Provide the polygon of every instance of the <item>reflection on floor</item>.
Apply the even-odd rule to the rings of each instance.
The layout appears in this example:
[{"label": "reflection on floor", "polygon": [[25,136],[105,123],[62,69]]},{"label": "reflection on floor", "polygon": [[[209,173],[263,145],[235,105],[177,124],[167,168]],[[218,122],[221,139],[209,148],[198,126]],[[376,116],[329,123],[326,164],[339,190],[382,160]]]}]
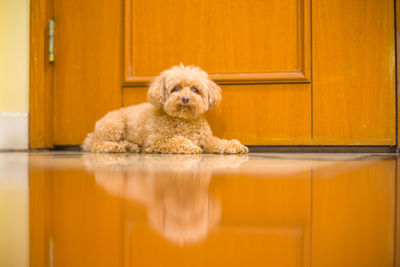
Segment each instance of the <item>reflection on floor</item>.
[{"label": "reflection on floor", "polygon": [[[362,154],[262,154],[240,155],[145,155],[64,153],[0,153],[0,189],[13,181],[24,169],[29,180],[29,216],[23,217],[30,229],[26,239],[29,254],[26,266],[261,266],[395,266],[399,237],[396,222],[396,201],[397,158],[392,155]],[[14,261],[0,251],[0,265]],[[24,245],[15,247],[13,254],[21,255]],[[22,234],[15,229],[7,236],[16,238]],[[0,241],[0,249],[7,244]]]}]

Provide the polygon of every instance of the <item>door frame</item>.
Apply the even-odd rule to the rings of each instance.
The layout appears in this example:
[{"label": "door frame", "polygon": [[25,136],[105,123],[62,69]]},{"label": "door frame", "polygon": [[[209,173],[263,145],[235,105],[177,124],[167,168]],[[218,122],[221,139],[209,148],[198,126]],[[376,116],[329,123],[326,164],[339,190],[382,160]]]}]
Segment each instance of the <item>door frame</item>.
[{"label": "door frame", "polygon": [[29,74],[29,149],[36,149],[49,148],[53,147],[53,79],[54,63],[50,63],[48,59],[48,21],[54,17],[54,0],[30,0],[30,50],[29,63],[30,63]]},{"label": "door frame", "polygon": [[396,0],[394,1],[395,17],[395,61],[396,59],[395,65],[396,69],[395,82],[395,88],[396,97],[395,95],[396,103],[395,101],[396,123],[396,135],[397,153],[399,153],[400,147],[399,139],[400,125],[399,127],[400,121],[399,115],[400,113],[400,109],[399,105],[400,101],[400,91],[399,93],[400,83],[399,79],[400,75],[400,64],[399,66],[400,60],[400,0]]}]

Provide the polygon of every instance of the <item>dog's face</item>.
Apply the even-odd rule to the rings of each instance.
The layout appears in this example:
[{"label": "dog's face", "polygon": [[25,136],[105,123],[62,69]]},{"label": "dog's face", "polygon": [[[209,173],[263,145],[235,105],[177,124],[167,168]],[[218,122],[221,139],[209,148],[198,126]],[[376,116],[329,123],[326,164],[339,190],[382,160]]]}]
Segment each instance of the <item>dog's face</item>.
[{"label": "dog's face", "polygon": [[221,89],[212,81],[208,77],[207,73],[203,71],[199,68],[194,66],[181,66],[176,66],[163,72],[151,82],[148,92],[148,99],[154,106],[163,108],[166,113],[171,116],[187,119],[195,118],[209,110],[215,108],[221,100]]}]

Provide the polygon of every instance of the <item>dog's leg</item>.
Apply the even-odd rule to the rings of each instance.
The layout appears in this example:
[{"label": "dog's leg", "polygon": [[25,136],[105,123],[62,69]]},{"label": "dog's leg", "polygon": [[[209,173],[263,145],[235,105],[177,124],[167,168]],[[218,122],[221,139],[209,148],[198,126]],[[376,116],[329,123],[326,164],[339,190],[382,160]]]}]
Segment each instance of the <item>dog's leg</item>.
[{"label": "dog's leg", "polygon": [[221,139],[214,136],[211,136],[207,138],[206,139],[203,146],[204,152],[213,153],[224,154],[222,153],[233,154],[239,154],[248,153],[248,148],[240,143],[238,140],[234,139],[231,140]]},{"label": "dog's leg", "polygon": [[109,141],[102,141],[98,142],[95,139],[92,145],[92,152],[112,152],[116,153],[133,152],[140,152],[140,148],[138,145],[131,143],[127,141],[121,141],[117,142]]},{"label": "dog's leg", "polygon": [[146,153],[165,153],[188,154],[197,154],[202,152],[202,149],[198,146],[194,144],[188,139],[181,136],[166,137],[161,135],[150,135],[146,140],[145,144],[144,149]]},{"label": "dog's leg", "polygon": [[128,152],[140,152],[140,147],[137,145],[126,140],[125,141],[126,121],[126,117],[122,114],[120,110],[110,112],[97,122],[96,124],[94,133],[91,136],[90,149],[89,149],[86,141],[84,147],[86,151],[97,152],[115,152],[119,153]]}]

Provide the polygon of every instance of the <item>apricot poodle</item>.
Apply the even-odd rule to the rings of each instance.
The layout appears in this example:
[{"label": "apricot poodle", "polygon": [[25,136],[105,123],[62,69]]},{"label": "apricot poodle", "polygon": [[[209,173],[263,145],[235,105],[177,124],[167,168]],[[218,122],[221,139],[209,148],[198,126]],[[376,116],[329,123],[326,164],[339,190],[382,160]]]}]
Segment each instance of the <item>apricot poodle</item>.
[{"label": "apricot poodle", "polygon": [[138,152],[142,151],[148,153],[181,153],[185,154],[206,153],[248,153],[248,148],[235,139],[231,140],[221,139],[214,136],[210,127],[203,115],[206,111],[211,110],[219,104],[222,98],[219,86],[209,79],[208,74],[196,66],[181,66],[175,66],[163,72],[152,81],[148,90],[148,99],[150,103],[144,103],[123,108],[108,113],[95,124],[94,132],[89,134],[82,145],[83,151],[96,152]]}]

